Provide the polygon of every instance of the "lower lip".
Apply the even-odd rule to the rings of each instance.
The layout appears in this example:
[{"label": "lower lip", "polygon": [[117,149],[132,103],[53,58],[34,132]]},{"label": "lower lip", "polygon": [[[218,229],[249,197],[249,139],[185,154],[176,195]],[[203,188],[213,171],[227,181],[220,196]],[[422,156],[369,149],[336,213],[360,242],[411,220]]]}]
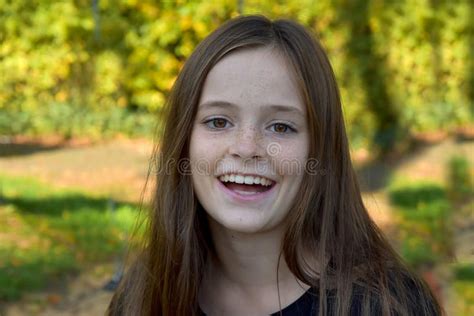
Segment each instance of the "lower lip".
[{"label": "lower lip", "polygon": [[231,190],[224,185],[220,180],[216,179],[218,187],[233,200],[239,202],[260,201],[267,198],[271,195],[272,195],[275,190],[277,183],[273,184],[273,185],[269,190],[262,192],[246,195],[240,194],[237,192]]}]

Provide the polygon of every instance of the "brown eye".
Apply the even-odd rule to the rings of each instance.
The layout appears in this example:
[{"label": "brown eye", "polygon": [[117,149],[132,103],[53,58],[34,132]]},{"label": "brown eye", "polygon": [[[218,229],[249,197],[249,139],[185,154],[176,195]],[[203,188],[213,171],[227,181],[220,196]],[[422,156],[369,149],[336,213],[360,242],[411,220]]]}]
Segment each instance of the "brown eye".
[{"label": "brown eye", "polygon": [[293,128],[286,124],[280,123],[276,123],[272,125],[274,130],[276,133],[285,134],[291,132],[295,132],[295,130]]},{"label": "brown eye", "polygon": [[224,119],[219,118],[214,120],[214,126],[217,128],[224,128],[226,125],[226,120]]},{"label": "brown eye", "polygon": [[283,124],[278,123],[276,124],[275,125],[275,131],[279,133],[283,133],[287,131],[288,127],[287,126]]},{"label": "brown eye", "polygon": [[228,122],[226,119],[222,118],[214,118],[205,122],[205,123],[209,128],[214,129],[222,129],[226,127],[226,125]]}]

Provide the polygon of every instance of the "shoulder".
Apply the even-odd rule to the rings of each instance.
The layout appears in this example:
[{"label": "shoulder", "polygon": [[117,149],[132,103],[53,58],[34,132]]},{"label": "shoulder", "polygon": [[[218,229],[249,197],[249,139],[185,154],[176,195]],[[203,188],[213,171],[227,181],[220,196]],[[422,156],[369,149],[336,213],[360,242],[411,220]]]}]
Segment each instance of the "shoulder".
[{"label": "shoulder", "polygon": [[[372,283],[366,278],[361,278],[352,284],[352,288],[350,293],[349,310],[349,315],[353,316],[364,315],[385,315],[383,314],[410,316],[434,316],[443,315],[441,307],[426,283],[415,273],[399,268],[401,269],[390,269],[386,276],[385,287],[381,288],[373,284],[382,281],[372,279]],[[329,315],[337,315],[338,305],[341,298],[338,294],[338,288],[327,289],[325,303]],[[315,310],[320,310],[320,298],[318,286],[313,292],[314,306]]]}]

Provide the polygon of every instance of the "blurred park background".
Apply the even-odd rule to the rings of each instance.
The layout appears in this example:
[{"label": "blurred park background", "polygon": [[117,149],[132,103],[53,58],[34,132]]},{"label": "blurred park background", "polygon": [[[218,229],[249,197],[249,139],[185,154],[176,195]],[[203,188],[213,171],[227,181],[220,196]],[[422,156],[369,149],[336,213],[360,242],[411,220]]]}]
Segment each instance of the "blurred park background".
[{"label": "blurred park background", "polygon": [[215,28],[225,21],[240,14],[258,14],[295,19],[312,29],[328,52],[340,86],[354,164],[358,172],[364,199],[370,213],[408,263],[424,277],[441,300],[450,315],[474,315],[474,199],[473,195],[474,155],[474,40],[473,5],[471,0],[333,0],[293,0],[281,1],[259,0],[171,1],[129,0],[0,0],[0,315],[94,315],[103,313],[112,295],[103,288],[120,270],[125,249],[140,239],[140,232],[131,234],[140,206],[141,195],[147,200],[146,181],[155,131],[161,127],[161,110],[179,70],[196,45]]}]

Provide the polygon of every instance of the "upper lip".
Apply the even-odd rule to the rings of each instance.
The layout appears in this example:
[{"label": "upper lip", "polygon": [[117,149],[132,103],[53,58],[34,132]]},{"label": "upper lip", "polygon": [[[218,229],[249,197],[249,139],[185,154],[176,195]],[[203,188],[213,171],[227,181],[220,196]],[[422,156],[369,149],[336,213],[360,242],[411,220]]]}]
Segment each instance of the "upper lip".
[{"label": "upper lip", "polygon": [[231,174],[236,174],[244,176],[248,176],[259,177],[264,178],[273,182],[278,182],[270,177],[264,175],[256,174],[241,172],[234,172],[228,171],[230,172],[226,172],[219,175],[216,177],[219,177]]}]

